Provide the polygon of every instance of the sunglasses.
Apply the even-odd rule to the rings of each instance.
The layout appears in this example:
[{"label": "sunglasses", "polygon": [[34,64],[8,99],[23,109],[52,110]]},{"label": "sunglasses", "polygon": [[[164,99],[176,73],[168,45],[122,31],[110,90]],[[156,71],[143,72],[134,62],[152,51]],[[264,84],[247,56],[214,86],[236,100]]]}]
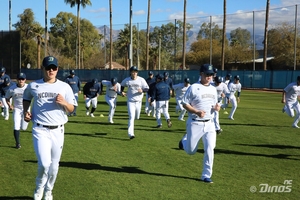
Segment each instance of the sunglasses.
[{"label": "sunglasses", "polygon": [[54,65],[50,65],[44,68],[46,69],[44,70],[48,71],[52,69],[52,71],[57,71],[58,69],[58,67]]},{"label": "sunglasses", "polygon": [[17,80],[26,80],[24,78],[20,78]]},{"label": "sunglasses", "polygon": [[213,76],[215,74],[207,73],[209,74],[204,74],[207,76]]}]

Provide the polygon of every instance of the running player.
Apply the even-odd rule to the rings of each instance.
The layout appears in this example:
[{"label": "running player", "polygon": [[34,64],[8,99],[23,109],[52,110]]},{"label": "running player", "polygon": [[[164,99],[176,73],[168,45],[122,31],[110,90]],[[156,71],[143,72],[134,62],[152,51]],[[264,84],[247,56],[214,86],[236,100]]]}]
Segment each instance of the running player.
[{"label": "running player", "polygon": [[[5,98],[10,110],[13,110],[13,114],[14,128],[13,133],[14,135],[16,148],[19,149],[21,148],[20,141],[20,129],[25,130],[26,130],[28,126],[28,122],[24,121],[23,110],[23,95],[24,91],[27,87],[26,80],[26,75],[23,73],[19,73],[17,76],[17,84],[14,85],[10,87],[5,96]],[[14,104],[9,103],[11,98],[12,98],[12,103]]]},{"label": "running player", "polygon": [[[231,81],[232,75],[228,73],[225,77],[225,80],[224,82],[226,85],[228,89],[228,86]],[[228,104],[229,100],[226,96],[225,98],[224,96],[223,101],[224,99],[222,107],[224,111],[227,107],[228,107]],[[227,110],[226,112],[225,110],[224,112],[224,114],[228,114]]]},{"label": "running player", "polygon": [[[222,82],[222,78],[221,76],[217,76],[213,79],[215,79],[214,83],[212,84],[215,88],[216,86],[218,98],[218,102],[222,108],[222,101],[226,94],[230,93],[229,92],[228,88],[226,84]],[[220,112],[216,111],[214,113],[214,118],[216,133],[219,134],[223,131],[220,126],[219,121],[219,113]]]},{"label": "running player", "polygon": [[[285,104],[283,110],[282,108],[283,113],[286,112],[288,116],[293,117],[295,117],[294,122],[293,121],[292,127],[297,128],[299,128],[298,124],[300,119],[300,106],[298,100],[298,96],[300,96],[300,76],[298,76],[296,82],[293,82],[289,84],[283,89],[282,96],[282,103],[284,103]],[[294,111],[295,109],[296,113],[296,116],[295,116]]]},{"label": "running player", "polygon": [[[36,180],[36,188],[34,192],[34,200],[41,200],[44,195],[44,199],[53,199],[52,192],[57,176],[59,168],[59,163],[63,149],[64,139],[64,125],[68,120],[67,113],[72,113],[77,103],[71,87],[66,83],[57,79],[58,65],[57,59],[52,56],[48,56],[43,59],[42,66],[43,78],[30,83],[24,91],[23,100],[23,106],[24,118],[28,123],[31,119],[33,123],[32,129],[33,139],[33,144],[38,162],[38,170]],[[32,113],[28,111],[32,99],[33,99],[32,108]]]},{"label": "running player", "polygon": [[[134,139],[135,138],[134,129],[134,121],[135,119],[139,119],[141,110],[142,103],[143,93],[148,91],[149,87],[147,83],[144,78],[138,76],[138,69],[136,66],[132,66],[131,68],[130,66],[130,77],[125,78],[121,83],[121,92],[122,96],[127,96],[127,106],[129,118],[128,123],[128,135],[130,139]],[[124,92],[125,87],[127,87],[127,93]]]},{"label": "running player", "polygon": [[202,174],[200,179],[207,183],[212,183],[211,176],[212,176],[214,155],[214,150],[216,143],[216,135],[215,128],[213,120],[213,111],[220,111],[220,105],[218,104],[217,93],[216,88],[211,85],[210,84],[212,78],[214,73],[213,66],[209,64],[201,65],[200,71],[201,81],[196,83],[192,84],[186,92],[183,98],[182,103],[184,107],[188,112],[188,119],[186,123],[186,130],[187,132],[179,142],[179,148],[184,149],[186,153],[191,155],[196,153],[198,148],[198,143],[202,137],[204,151],[203,164],[203,169]]},{"label": "running player", "polygon": [[[91,81],[86,83],[83,88],[83,96],[85,101],[86,113],[87,117],[89,114],[91,117],[95,117],[94,114],[93,114],[97,107],[98,99],[98,97],[101,93],[101,87],[98,81],[99,80],[95,78]],[[92,108],[90,113],[89,110],[91,103],[92,104]]]},{"label": "running player", "polygon": [[177,103],[176,108],[176,113],[180,112],[180,114],[178,118],[181,121],[185,121],[184,118],[185,112],[186,114],[186,109],[184,109],[182,103],[181,105],[182,99],[185,93],[190,86],[190,80],[189,78],[185,78],[184,81],[184,83],[180,83],[175,85],[173,85],[173,88],[175,93],[176,103]]},{"label": "running player", "polygon": [[[228,87],[229,93],[229,95],[227,95],[230,103],[232,104],[232,108],[228,118],[231,120],[234,120],[233,116],[237,108],[237,105],[240,101],[240,96],[242,85],[240,83],[240,79],[239,75],[235,75],[237,76],[234,76],[234,81],[229,83]],[[237,91],[237,99],[235,95],[235,94]]]},{"label": "running player", "polygon": [[[1,88],[5,78],[9,78],[10,80],[10,77],[6,74],[6,70],[5,67],[1,67],[0,70],[0,88]],[[1,113],[4,118],[4,112],[5,104],[4,106],[5,102],[4,103],[5,99],[3,98],[1,98],[1,93],[0,95],[1,109]]]},{"label": "running player", "polygon": [[[4,105],[4,115],[3,115],[5,120],[8,120],[9,118],[9,107],[6,100],[5,96],[9,89],[11,87],[15,85],[15,83],[11,81],[9,77],[5,77],[3,82],[0,87],[0,95],[2,102]],[[11,104],[11,99],[10,102]]]},{"label": "running player", "polygon": [[[81,83],[79,77],[75,75],[75,70],[70,70],[70,74],[69,75],[66,79],[65,82],[69,84],[70,85],[72,89],[77,102],[78,105],[78,96],[81,92],[80,90],[81,86]],[[72,114],[71,112],[68,116],[76,116],[77,105],[76,107],[75,105],[75,108]]]},{"label": "running player", "polygon": [[[150,105],[149,100],[149,96],[147,91],[146,93],[145,109],[145,114],[146,112],[147,116],[150,116],[153,109],[154,108]],[[149,71],[148,74],[148,78],[146,80],[147,83],[149,88],[150,88],[150,85],[156,81],[154,77],[153,77],[154,75],[152,71]]]},{"label": "running player", "polygon": [[169,77],[169,73],[168,72],[164,72],[163,76],[164,74],[164,82],[168,85],[169,85],[170,89],[170,93],[172,97],[174,95],[173,92],[173,80]]},{"label": "running player", "polygon": [[105,99],[107,103],[109,106],[109,112],[108,119],[109,123],[114,123],[113,120],[114,115],[117,103],[117,95],[120,94],[121,90],[121,86],[120,85],[117,81],[117,78],[111,78],[111,80],[110,81],[104,80],[102,80],[102,85],[105,85],[106,87],[106,92]]}]

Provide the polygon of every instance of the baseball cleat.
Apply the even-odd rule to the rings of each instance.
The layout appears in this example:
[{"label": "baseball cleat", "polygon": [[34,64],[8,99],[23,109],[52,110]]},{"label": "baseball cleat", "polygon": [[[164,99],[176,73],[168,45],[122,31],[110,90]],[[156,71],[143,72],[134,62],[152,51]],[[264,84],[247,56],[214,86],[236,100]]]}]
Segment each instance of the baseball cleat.
[{"label": "baseball cleat", "polygon": [[234,118],[230,117],[227,119],[234,120]]},{"label": "baseball cleat", "polygon": [[134,139],[136,137],[134,136],[130,136],[130,139]]},{"label": "baseball cleat", "polygon": [[73,113],[73,116],[77,116],[76,113]]},{"label": "baseball cleat", "polygon": [[43,194],[43,189],[38,189],[40,190],[36,190],[34,191],[34,195],[33,199],[36,200],[42,200]]},{"label": "baseball cleat", "polygon": [[183,146],[182,140],[180,140],[178,146],[179,149],[183,150],[184,149]]},{"label": "baseball cleat", "polygon": [[178,120],[182,121],[186,121],[184,119],[179,117]]},{"label": "baseball cleat", "polygon": [[89,115],[89,111],[87,109],[86,113],[87,117]]},{"label": "baseball cleat", "polygon": [[3,119],[8,120],[10,118],[7,116]]},{"label": "baseball cleat", "polygon": [[167,122],[168,128],[171,128],[172,127],[172,123],[170,119],[168,119]]},{"label": "baseball cleat", "polygon": [[43,200],[53,200],[52,192],[50,191],[46,191],[48,192],[45,192]]},{"label": "baseball cleat", "polygon": [[216,130],[217,135],[218,134],[222,134],[220,133],[224,130],[220,129],[218,130]]},{"label": "baseball cleat", "polygon": [[20,149],[21,147],[21,145],[20,144],[16,144],[16,149]]},{"label": "baseball cleat", "polygon": [[283,107],[282,112],[283,113],[285,113],[285,109]]},{"label": "baseball cleat", "polygon": [[93,113],[90,114],[91,117],[95,117]]},{"label": "baseball cleat", "polygon": [[209,178],[204,178],[202,181],[206,183],[213,183],[213,181]]},{"label": "baseball cleat", "polygon": [[162,128],[162,125],[157,125],[156,128]]},{"label": "baseball cleat", "polygon": [[300,127],[296,125],[292,125],[293,128],[300,128]]}]

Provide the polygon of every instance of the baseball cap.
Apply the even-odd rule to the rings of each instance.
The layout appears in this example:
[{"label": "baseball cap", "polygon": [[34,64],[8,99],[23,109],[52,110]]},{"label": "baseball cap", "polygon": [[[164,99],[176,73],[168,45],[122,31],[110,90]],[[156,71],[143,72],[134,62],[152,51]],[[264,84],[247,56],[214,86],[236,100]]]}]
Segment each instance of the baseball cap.
[{"label": "baseball cap", "polygon": [[56,58],[52,56],[48,56],[44,58],[43,61],[43,67],[47,67],[51,65],[53,65],[57,67],[58,67],[58,62]]},{"label": "baseball cap", "polygon": [[5,77],[4,80],[3,84],[8,85],[6,84],[10,83],[10,78],[9,77]]},{"label": "baseball cap", "polygon": [[5,67],[1,67],[0,72],[0,73],[4,73],[6,71]]},{"label": "baseball cap", "polygon": [[115,78],[111,78],[111,82],[113,86],[114,85],[117,83],[117,78],[113,77]]},{"label": "baseball cap", "polygon": [[214,67],[212,65],[208,64],[203,64],[200,68],[200,72],[202,72],[206,74],[214,74]]},{"label": "baseball cap", "polygon": [[157,74],[156,77],[156,79],[158,79],[162,80],[163,79],[163,75],[161,74]]},{"label": "baseball cap", "polygon": [[95,79],[92,79],[93,84],[97,84],[98,83],[98,79],[94,78]]},{"label": "baseball cap", "polygon": [[169,73],[168,72],[164,72],[164,77],[168,77],[169,75]]},{"label": "baseball cap", "polygon": [[184,81],[186,83],[190,83],[190,79],[189,78],[185,78]]},{"label": "baseball cap", "polygon": [[20,73],[17,75],[17,79],[26,79],[26,77],[25,73]]},{"label": "baseball cap", "polygon": [[153,73],[154,72],[150,71],[148,73],[149,77],[151,75],[153,75]]},{"label": "baseball cap", "polygon": [[132,66],[131,68],[130,66],[130,72],[134,71],[138,71],[138,68],[136,66]]},{"label": "baseball cap", "polygon": [[70,74],[73,75],[75,75],[75,70],[70,70]]},{"label": "baseball cap", "polygon": [[222,81],[222,77],[220,76],[216,76],[214,80],[215,80],[216,83],[221,83]]},{"label": "baseball cap", "polygon": [[233,79],[239,80],[240,80],[240,79],[239,75],[237,75],[233,77],[235,78]]}]

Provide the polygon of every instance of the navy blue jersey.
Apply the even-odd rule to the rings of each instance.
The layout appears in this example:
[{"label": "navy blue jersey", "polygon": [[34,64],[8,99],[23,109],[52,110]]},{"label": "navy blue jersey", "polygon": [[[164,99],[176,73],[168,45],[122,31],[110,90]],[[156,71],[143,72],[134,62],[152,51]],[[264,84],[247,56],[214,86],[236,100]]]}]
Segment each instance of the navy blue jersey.
[{"label": "navy blue jersey", "polygon": [[156,83],[157,82],[154,82],[149,85],[149,89],[148,92],[147,92],[149,97],[153,96],[153,91],[155,87]]},{"label": "navy blue jersey", "polygon": [[83,94],[87,96],[85,97],[92,98],[93,98],[97,96],[97,94],[100,94],[101,92],[101,87],[99,83],[94,84],[93,82],[88,82],[84,85],[83,90]]},{"label": "navy blue jersey", "polygon": [[80,91],[81,83],[79,79],[79,77],[75,76],[74,77],[70,76],[69,75],[65,81],[65,82],[69,84],[72,89],[74,94],[79,92]]},{"label": "navy blue jersey", "polygon": [[16,83],[11,81],[9,85],[7,85],[1,84],[0,87],[0,95],[1,97],[5,97],[6,92],[8,91],[10,87],[16,85]]},{"label": "navy blue jersey", "polygon": [[10,77],[6,74],[5,74],[1,76],[0,79],[0,87],[3,83],[5,78],[8,77],[10,80]]},{"label": "navy blue jersey", "polygon": [[155,101],[153,100],[160,101],[165,101],[170,99],[170,89],[169,85],[162,81],[158,82],[157,82],[154,87],[151,95],[151,102]]},{"label": "navy blue jersey", "polygon": [[148,77],[146,80],[147,83],[150,88],[150,86],[151,84],[157,81],[156,80],[153,76],[153,78]]},{"label": "navy blue jersey", "polygon": [[171,78],[170,77],[166,78],[168,79],[164,78],[164,82],[168,85],[169,85],[170,89],[173,89],[173,82]]}]

